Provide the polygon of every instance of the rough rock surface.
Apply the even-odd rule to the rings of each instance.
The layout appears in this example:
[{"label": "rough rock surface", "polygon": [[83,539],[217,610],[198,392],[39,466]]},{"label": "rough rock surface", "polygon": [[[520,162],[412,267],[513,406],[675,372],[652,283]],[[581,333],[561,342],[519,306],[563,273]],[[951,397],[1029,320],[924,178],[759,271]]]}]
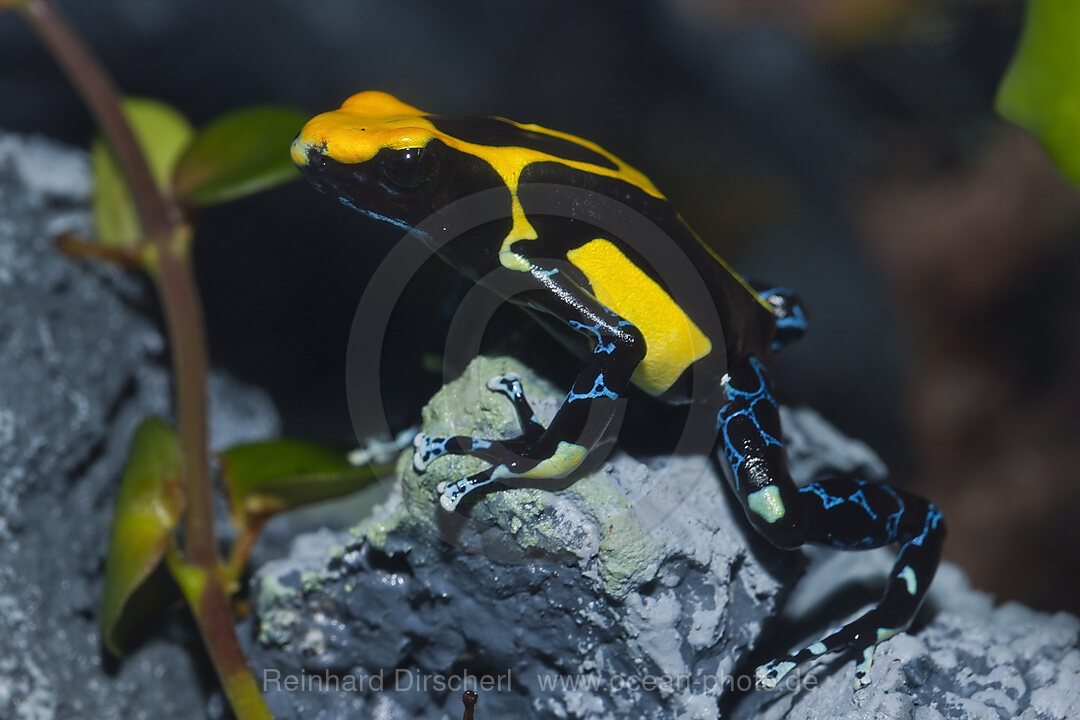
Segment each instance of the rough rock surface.
[{"label": "rough rock surface", "polygon": [[[173,622],[117,665],[103,661],[97,628],[103,562],[115,490],[135,425],[146,415],[168,415],[169,384],[158,362],[164,346],[160,333],[131,306],[142,299],[142,288],[132,277],[103,266],[64,259],[56,252],[52,237],[64,230],[88,231],[88,171],[86,155],[43,140],[0,134],[0,599],[0,719],[41,720],[76,718],[190,718],[206,705],[207,672],[182,642],[191,643],[181,623]],[[276,433],[277,418],[266,396],[219,377],[211,383],[214,439],[221,444]]]},{"label": "rough rock surface", "polygon": [[[482,693],[482,716],[496,718],[717,718],[719,692],[774,610],[784,581],[792,580],[800,564],[797,555],[752,550],[737,510],[730,507],[713,463],[685,456],[647,466],[616,450],[601,467],[557,494],[530,487],[488,493],[469,507],[468,519],[439,512],[434,486],[484,467],[474,458],[441,458],[419,476],[403,457],[400,480],[386,504],[348,536],[314,535],[299,539],[292,559],[269,563],[259,571],[253,596],[258,627],[256,662],[268,681],[270,704],[279,718],[358,716],[440,718],[461,713],[460,692],[439,691],[435,683],[464,675],[508,677],[509,691]],[[540,418],[549,420],[563,394],[510,359],[477,358],[460,378],[443,388],[424,409],[424,430],[437,435],[462,433],[491,437],[517,434],[516,422],[507,399],[483,389],[488,378],[512,369],[519,374]],[[386,693],[326,692],[326,687],[364,687],[381,679]],[[632,683],[667,675],[683,688],[631,687]],[[288,693],[281,678],[307,684],[307,692]],[[562,686],[559,679],[595,685]],[[417,688],[428,679],[428,692]]]},{"label": "rough rock surface", "polygon": [[[436,685],[469,675],[510,678],[510,689],[481,690],[478,718],[792,718],[802,719],[1080,718],[1080,620],[1063,613],[1051,617],[1010,603],[995,609],[990,597],[971,589],[960,570],[944,564],[912,634],[901,634],[879,647],[869,688],[854,691],[854,658],[830,654],[772,692],[745,692],[754,663],[813,641],[878,599],[893,556],[888,549],[846,554],[809,547],[810,568],[764,636],[758,634],[779,593],[778,579],[791,577],[793,555],[760,547],[732,509],[710,468],[689,470],[677,459],[662,468],[615,451],[600,470],[555,495],[531,488],[492,493],[468,508],[471,522],[452,521],[436,511],[435,485],[481,467],[474,459],[442,459],[418,476],[405,457],[387,503],[348,535],[315,532],[296,539],[291,557],[264,565],[253,585],[257,642],[251,651],[278,718],[376,717],[383,720],[460,717],[459,688]],[[489,377],[512,367],[523,379],[541,417],[550,418],[560,394],[509,360],[480,358],[424,408],[425,432],[512,435],[515,429],[507,401],[481,390]],[[866,446],[843,436],[810,410],[782,410],[793,476],[804,483],[830,465],[881,481],[886,469]],[[644,521],[642,493],[648,487],[667,487],[681,503],[659,522]],[[653,677],[656,688],[627,686]],[[578,685],[560,685],[558,678],[576,678]]]},{"label": "rough rock surface", "polygon": [[[991,597],[972,589],[960,569],[946,563],[938,572],[924,608],[911,633],[896,636],[879,646],[871,673],[872,685],[857,691],[853,690],[854,658],[837,655],[826,656],[786,690],[752,692],[732,715],[735,720],[816,720],[827,717],[848,720],[960,720],[968,718],[995,720],[1059,720],[1080,718],[1080,619],[1067,613],[1045,614],[1011,602],[995,607]],[[838,604],[836,594],[843,588],[856,597],[871,598],[882,591],[882,581],[893,560],[889,551],[838,554],[812,549],[810,569],[787,602],[781,623],[799,638],[803,633],[820,634],[821,608]]]}]

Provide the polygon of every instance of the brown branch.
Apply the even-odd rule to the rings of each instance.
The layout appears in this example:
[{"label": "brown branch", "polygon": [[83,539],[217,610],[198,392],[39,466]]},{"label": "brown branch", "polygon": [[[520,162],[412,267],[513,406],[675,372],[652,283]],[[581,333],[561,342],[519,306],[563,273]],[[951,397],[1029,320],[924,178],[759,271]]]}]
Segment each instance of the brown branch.
[{"label": "brown branch", "polygon": [[268,517],[247,518],[237,529],[237,535],[232,547],[225,567],[226,575],[230,582],[229,591],[233,593],[241,578],[248,561]]},{"label": "brown branch", "polygon": [[209,475],[207,426],[208,406],[206,392],[208,365],[202,315],[191,267],[184,250],[177,248],[177,244],[186,245],[188,229],[180,227],[173,243],[168,243],[154,259],[150,269],[162,302],[171,347],[186,502],[185,523],[185,553],[189,562],[205,568],[212,568],[220,564],[213,530],[211,484]]},{"label": "brown branch", "polygon": [[57,249],[63,254],[73,258],[84,259],[91,259],[110,263],[128,270],[140,269],[144,266],[142,254],[132,248],[108,246],[86,239],[73,232],[65,232],[56,237]]},{"label": "brown branch", "polygon": [[[172,353],[186,510],[184,516],[185,557],[181,562],[178,549],[170,553],[170,568],[184,589],[217,672],[236,715],[243,720],[261,720],[271,718],[235,633],[226,592],[227,581],[214,537],[207,431],[207,384],[208,366],[202,310],[190,262],[190,230],[174,202],[159,191],[145,156],[121,108],[120,99],[108,75],[50,0],[0,0],[0,8],[12,6],[22,12],[44,41],[93,114],[114,153],[129,184],[145,238],[133,249],[153,278],[163,306]],[[121,261],[123,254],[108,248],[92,251],[88,245],[70,237],[60,242],[69,252]]]},{"label": "brown branch", "polygon": [[[166,552],[166,564],[192,609],[194,618],[206,643],[208,651],[233,711],[240,720],[273,720],[264,700],[258,684],[250,671],[241,648],[235,639],[232,617],[220,575],[189,563],[173,541]],[[232,637],[234,642],[211,642],[209,638]]]}]

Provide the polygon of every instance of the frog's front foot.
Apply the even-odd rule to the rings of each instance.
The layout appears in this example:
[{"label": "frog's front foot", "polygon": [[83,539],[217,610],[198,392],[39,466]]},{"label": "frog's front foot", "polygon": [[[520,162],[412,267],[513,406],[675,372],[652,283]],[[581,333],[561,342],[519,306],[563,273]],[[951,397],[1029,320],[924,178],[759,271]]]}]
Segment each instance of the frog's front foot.
[{"label": "frog's front foot", "polygon": [[431,462],[447,453],[447,438],[436,438],[421,432],[416,435],[413,440],[414,451],[413,458],[413,466],[417,473],[424,473]]},{"label": "frog's front foot", "polygon": [[450,512],[454,511],[465,496],[472,491],[480,487],[490,484],[493,480],[494,467],[492,467],[466,478],[451,482],[441,482],[437,485],[436,489],[439,494],[440,505],[445,511]]},{"label": "frog's front foot", "polygon": [[491,440],[464,436],[434,437],[419,432],[414,439],[413,467],[419,473],[423,473],[433,461],[446,455],[466,455],[479,458],[491,463],[492,467],[466,478],[451,482],[441,482],[437,487],[441,506],[448,511],[453,511],[467,494],[502,477],[507,477],[534,466],[538,460],[522,456],[545,431],[526,399],[519,377],[513,373],[492,377],[486,384],[489,390],[503,395],[511,401],[522,433],[514,438],[503,440]]},{"label": "frog's front foot", "polygon": [[493,392],[506,396],[512,402],[522,433],[517,437],[500,441],[462,436],[444,437],[435,437],[419,432],[413,440],[414,451],[413,458],[414,469],[419,473],[425,472],[432,461],[446,455],[467,455],[477,457],[497,464],[516,454],[516,450],[526,446],[542,434],[544,429],[535,415],[525,396],[519,377],[513,373],[492,377],[485,385]]}]

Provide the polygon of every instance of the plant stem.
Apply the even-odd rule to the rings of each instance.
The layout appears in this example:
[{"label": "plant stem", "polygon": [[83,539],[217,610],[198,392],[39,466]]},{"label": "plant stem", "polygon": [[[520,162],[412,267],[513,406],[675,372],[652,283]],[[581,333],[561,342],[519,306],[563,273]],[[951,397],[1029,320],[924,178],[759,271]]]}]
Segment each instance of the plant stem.
[{"label": "plant stem", "polygon": [[186,506],[184,517],[184,571],[200,578],[197,591],[188,590],[178,563],[170,563],[170,568],[184,590],[203,639],[234,713],[242,720],[264,720],[272,718],[248,665],[234,629],[227,592],[229,582],[219,556],[214,531],[211,487],[208,462],[206,381],[208,372],[207,355],[201,310],[188,252],[189,229],[181,224],[172,240],[149,266],[164,308],[166,324],[171,342]]},{"label": "plant stem", "polygon": [[[190,606],[203,638],[233,633],[232,617],[219,574],[209,573],[184,559],[174,541],[166,551],[166,564],[179,585]],[[242,720],[273,720],[271,715],[262,697],[259,687],[249,669],[239,644],[207,643],[207,647],[229,702],[236,716]]]},{"label": "plant stem", "polygon": [[[130,187],[145,238],[135,249],[153,250],[143,254],[145,266],[153,278],[163,306],[172,353],[186,511],[184,515],[184,559],[175,551],[170,558],[170,568],[184,589],[217,672],[236,715],[242,720],[260,720],[271,717],[248,666],[234,629],[225,588],[227,583],[214,536],[211,486],[209,473],[206,393],[208,366],[202,311],[190,261],[190,232],[175,204],[158,190],[145,156],[121,108],[120,100],[112,81],[51,0],[21,0],[15,4],[37,31],[93,114],[117,158]],[[198,578],[198,592],[192,592],[192,577]]]},{"label": "plant stem", "polygon": [[232,585],[238,583],[243,573],[256,542],[266,521],[266,518],[253,518],[239,526],[237,530],[237,535],[230,552],[226,567],[226,575]]},{"label": "plant stem", "polygon": [[[208,412],[206,392],[208,365],[202,316],[197,292],[189,261],[172,242],[156,255],[150,269],[162,302],[171,349],[186,504],[184,546],[188,562],[211,570],[220,563],[214,536],[208,457],[207,418]],[[186,235],[186,228],[180,227],[176,233]],[[178,238],[180,243],[186,245],[186,240]]]},{"label": "plant stem", "polygon": [[113,264],[128,270],[140,269],[144,267],[142,259],[139,253],[131,248],[105,246],[100,243],[85,239],[72,232],[63,232],[57,238],[57,247],[60,252],[70,257],[86,259],[92,259]]}]

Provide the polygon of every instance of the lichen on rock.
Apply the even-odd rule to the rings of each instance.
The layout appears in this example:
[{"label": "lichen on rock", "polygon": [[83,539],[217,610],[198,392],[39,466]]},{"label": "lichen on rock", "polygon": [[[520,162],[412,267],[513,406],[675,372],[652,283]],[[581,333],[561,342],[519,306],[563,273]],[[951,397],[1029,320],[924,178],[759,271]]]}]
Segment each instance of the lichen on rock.
[{"label": "lichen on rock", "polygon": [[[399,477],[386,502],[342,540],[346,548],[335,559],[299,549],[292,559],[269,564],[258,572],[257,582],[276,588],[274,593],[255,593],[258,621],[275,626],[257,653],[261,665],[309,673],[328,666],[354,677],[406,668],[421,675],[509,674],[515,691],[485,696],[485,712],[495,717],[620,717],[667,716],[718,717],[719,678],[731,675],[774,609],[785,581],[793,579],[799,565],[797,555],[767,553],[767,567],[749,546],[737,508],[731,507],[714,463],[707,458],[679,457],[649,465],[619,449],[569,481],[538,487],[498,488],[466,504],[460,513],[447,513],[439,508],[435,485],[481,470],[485,464],[475,458],[443,457],[416,473],[407,454],[399,461]],[[565,395],[514,359],[479,357],[423,409],[423,431],[433,435],[463,434],[488,438],[510,438],[519,431],[510,402],[485,388],[490,377],[509,372],[518,374],[541,421],[550,420]],[[378,702],[398,708],[404,717],[437,717],[453,712],[457,697],[401,689]],[[637,678],[677,677],[684,687],[678,692],[633,687]],[[363,699],[318,695],[335,712],[355,711]],[[271,703],[281,717],[297,717],[293,697],[271,693]],[[317,656],[301,646],[317,628],[326,650]],[[650,501],[650,512],[643,512],[641,497]],[[675,511],[660,517],[656,506]]]}]

